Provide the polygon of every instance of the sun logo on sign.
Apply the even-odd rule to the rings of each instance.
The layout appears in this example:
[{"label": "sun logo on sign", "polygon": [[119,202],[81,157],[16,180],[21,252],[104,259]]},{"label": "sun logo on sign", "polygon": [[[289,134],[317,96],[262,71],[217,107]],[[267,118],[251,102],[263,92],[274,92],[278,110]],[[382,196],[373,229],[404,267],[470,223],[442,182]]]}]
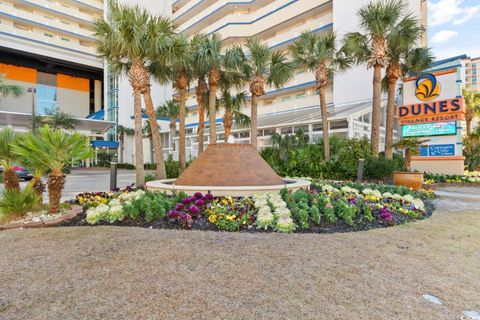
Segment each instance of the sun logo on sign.
[{"label": "sun logo on sign", "polygon": [[440,93],[440,86],[436,78],[433,74],[427,73],[429,74],[424,74],[418,77],[416,81],[416,87],[415,94],[417,98],[423,101],[429,101],[434,99],[438,97]]}]

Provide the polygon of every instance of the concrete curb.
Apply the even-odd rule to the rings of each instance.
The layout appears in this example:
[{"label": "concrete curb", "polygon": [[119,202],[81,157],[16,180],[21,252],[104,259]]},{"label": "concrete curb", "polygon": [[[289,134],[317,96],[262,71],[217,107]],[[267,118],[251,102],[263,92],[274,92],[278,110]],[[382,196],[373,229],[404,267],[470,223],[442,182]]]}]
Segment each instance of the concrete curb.
[{"label": "concrete curb", "polygon": [[72,219],[83,212],[83,208],[80,206],[73,206],[71,210],[67,213],[55,219],[50,221],[28,222],[14,222],[0,225],[0,231],[13,229],[24,228],[37,228],[50,227],[58,225],[64,221]]}]

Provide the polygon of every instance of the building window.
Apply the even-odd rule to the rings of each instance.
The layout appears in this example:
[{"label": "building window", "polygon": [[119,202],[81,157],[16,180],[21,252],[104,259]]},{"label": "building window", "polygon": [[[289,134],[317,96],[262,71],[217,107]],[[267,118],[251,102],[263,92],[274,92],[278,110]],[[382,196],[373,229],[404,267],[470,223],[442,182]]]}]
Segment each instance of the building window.
[{"label": "building window", "polygon": [[281,134],[292,134],[293,132],[293,128],[291,127],[283,127],[285,128],[281,128]]},{"label": "building window", "polygon": [[267,129],[263,130],[262,135],[265,136],[271,136],[276,133],[276,130],[273,128],[269,129]]},{"label": "building window", "polygon": [[303,131],[303,133],[308,133],[309,131],[309,127],[308,125],[305,125],[301,126],[295,126],[294,129],[295,133],[297,133],[301,131]]},{"label": "building window", "polygon": [[57,87],[56,75],[42,72],[37,72],[37,83],[36,87],[37,91],[36,108],[36,114],[42,115],[56,113],[58,105],[57,98]]},{"label": "building window", "polygon": [[301,94],[297,94],[296,97],[298,99],[302,99],[306,97],[306,94],[304,93],[299,93]]},{"label": "building window", "polygon": [[316,123],[312,125],[312,129],[314,132],[318,132],[323,131],[323,126],[322,128],[323,124],[321,123]]},{"label": "building window", "polygon": [[53,35],[48,33],[44,33],[44,36],[51,38],[53,38]]},{"label": "building window", "polygon": [[330,128],[331,130],[340,129],[344,129],[348,128],[348,121],[346,120],[342,120],[344,121],[336,121],[330,122]]},{"label": "building window", "polygon": [[70,39],[63,37],[62,36],[61,40],[68,42],[70,41]]},{"label": "building window", "polygon": [[286,97],[282,97],[282,102],[287,102],[291,100],[291,97],[289,96],[284,96]]},{"label": "building window", "polygon": [[274,99],[268,99],[270,100],[265,100],[265,103],[263,104],[268,105],[272,105],[274,103]]}]

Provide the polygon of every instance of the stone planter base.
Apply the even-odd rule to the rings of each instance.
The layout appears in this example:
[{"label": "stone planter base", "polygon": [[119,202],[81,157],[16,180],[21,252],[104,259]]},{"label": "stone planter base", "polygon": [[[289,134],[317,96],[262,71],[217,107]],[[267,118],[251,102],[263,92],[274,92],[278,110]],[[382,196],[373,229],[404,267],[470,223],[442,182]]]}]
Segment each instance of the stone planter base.
[{"label": "stone planter base", "polygon": [[21,228],[35,228],[50,227],[55,226],[63,222],[63,221],[72,219],[83,212],[83,208],[79,206],[73,206],[71,210],[67,213],[53,220],[48,221],[28,222],[13,222],[1,225],[0,226],[0,231],[5,230]]}]

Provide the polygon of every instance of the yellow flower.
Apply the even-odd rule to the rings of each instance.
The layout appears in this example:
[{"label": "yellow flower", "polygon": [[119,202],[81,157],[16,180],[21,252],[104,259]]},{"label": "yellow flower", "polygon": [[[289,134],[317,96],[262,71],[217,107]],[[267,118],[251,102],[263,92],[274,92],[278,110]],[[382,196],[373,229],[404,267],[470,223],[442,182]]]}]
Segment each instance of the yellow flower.
[{"label": "yellow flower", "polygon": [[211,223],[215,223],[217,219],[217,216],[213,214],[209,216],[208,219]]},{"label": "yellow flower", "polygon": [[227,220],[231,221],[235,219],[235,215],[227,215],[226,218]]}]

